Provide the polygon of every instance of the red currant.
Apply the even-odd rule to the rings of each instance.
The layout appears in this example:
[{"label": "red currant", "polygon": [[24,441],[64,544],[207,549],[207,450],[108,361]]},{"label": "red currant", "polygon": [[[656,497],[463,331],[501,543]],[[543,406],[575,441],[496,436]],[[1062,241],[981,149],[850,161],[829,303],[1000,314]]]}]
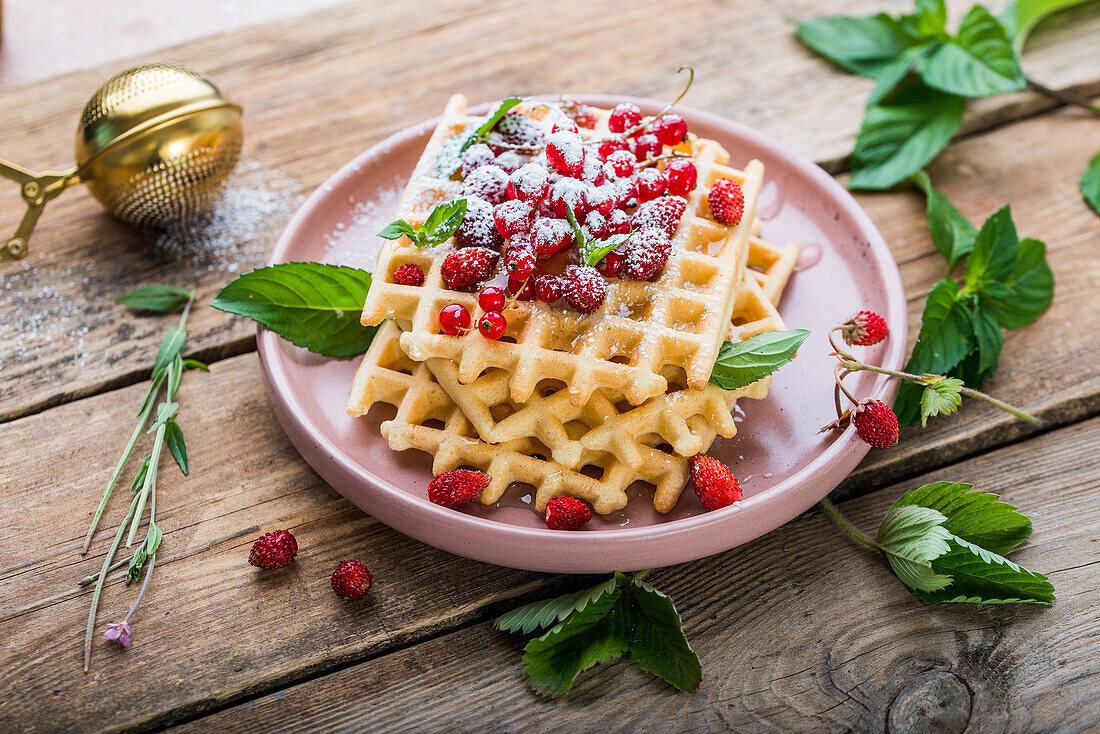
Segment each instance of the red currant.
[{"label": "red currant", "polygon": [[518,246],[514,244],[508,247],[505,256],[505,267],[511,278],[521,281],[526,279],[534,272],[536,265],[536,255],[534,249],[528,245]]},{"label": "red currant", "polygon": [[516,280],[510,277],[507,286],[507,292],[515,297],[519,301],[528,301],[533,300],[536,296],[536,291],[534,286],[533,279],[522,280]]},{"label": "red currant", "polygon": [[630,215],[621,209],[615,209],[607,216],[607,229],[610,234],[625,234],[629,232],[631,227]]},{"label": "red currant", "polygon": [[502,238],[509,239],[519,234],[526,232],[531,228],[534,218],[534,209],[526,202],[519,200],[510,200],[496,206],[493,213],[495,225]]},{"label": "red currant", "polygon": [[663,195],[668,185],[668,180],[666,175],[654,167],[644,169],[638,174],[637,181],[637,197],[639,202],[645,202],[659,197]]},{"label": "red currant", "polygon": [[565,173],[575,173],[583,169],[585,153],[580,135],[566,131],[560,131],[549,136],[545,151],[547,160],[554,168]]},{"label": "red currant", "polygon": [[493,310],[485,312],[482,316],[479,322],[478,328],[483,337],[492,340],[499,339],[504,333],[507,326],[507,321],[500,311]]},{"label": "red currant", "polygon": [[684,159],[673,159],[666,164],[665,171],[668,182],[668,191],[670,195],[686,197],[688,193],[694,189],[697,181],[697,170],[691,161]]},{"label": "red currant", "polygon": [[634,174],[636,160],[634,155],[627,150],[613,152],[607,160],[616,176],[620,178],[628,178]]},{"label": "red currant", "polygon": [[627,129],[636,126],[640,121],[642,116],[640,110],[637,106],[630,103],[623,103],[616,106],[611,112],[608,123],[609,129],[613,132],[621,133]]},{"label": "red currant", "polygon": [[480,307],[485,311],[502,311],[505,303],[505,295],[503,290],[497,287],[489,286],[482,289],[479,294],[478,302]]},{"label": "red currant", "polygon": [[657,121],[654,131],[657,137],[663,145],[671,146],[675,146],[682,143],[687,133],[687,124],[679,115],[673,114],[669,114]]},{"label": "red currant", "polygon": [[662,151],[662,145],[657,136],[651,133],[645,133],[636,138],[634,144],[634,151],[636,160],[640,162],[660,155]]},{"label": "red currant", "polygon": [[465,307],[459,304],[451,304],[444,307],[439,314],[439,323],[442,331],[449,335],[456,335],[461,331],[465,331],[469,329],[471,321],[470,313]]},{"label": "red currant", "polygon": [[567,210],[571,210],[574,216],[578,221],[582,220],[589,207],[587,188],[584,183],[571,178],[563,178],[552,185],[548,200],[555,213],[558,217],[565,218]]},{"label": "red currant", "polygon": [[612,153],[621,150],[629,150],[629,143],[621,137],[616,136],[607,138],[599,143],[598,152],[600,159],[606,161]]},{"label": "red currant", "polygon": [[506,190],[507,199],[518,199],[536,205],[544,199],[549,189],[549,179],[547,171],[543,166],[532,163],[528,163],[510,175]]},{"label": "red currant", "polygon": [[562,280],[560,276],[550,274],[538,276],[535,280],[535,288],[538,299],[550,305],[562,297]]},{"label": "red currant", "polygon": [[624,259],[624,255],[614,249],[604,257],[596,266],[598,271],[605,277],[610,278],[617,277],[621,271]]}]

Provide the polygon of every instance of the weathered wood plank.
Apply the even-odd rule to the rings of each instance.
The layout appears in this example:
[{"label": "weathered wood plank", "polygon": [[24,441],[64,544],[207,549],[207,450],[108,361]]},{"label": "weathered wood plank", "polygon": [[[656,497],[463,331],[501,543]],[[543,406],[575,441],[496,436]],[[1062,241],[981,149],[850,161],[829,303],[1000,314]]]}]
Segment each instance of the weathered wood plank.
[{"label": "weathered wood plank", "polygon": [[1100,725],[1100,659],[1094,653],[1100,628],[1100,590],[1095,571],[1100,559],[1094,532],[1100,517],[1094,498],[1100,483],[1100,468],[1083,449],[1100,441],[1100,419],[1094,419],[939,471],[843,504],[842,509],[859,525],[870,530],[903,490],[941,478],[971,481],[1036,514],[1034,534],[1013,558],[1050,576],[1060,596],[1053,608],[924,604],[906,592],[879,557],[846,541],[822,513],[811,513],[753,543],[707,560],[654,572],[649,579],[676,598],[687,632],[704,663],[704,680],[696,695],[681,694],[623,661],[582,673],[574,690],[559,702],[535,696],[523,683],[520,640],[480,624],[220,712],[181,728],[186,731],[520,730],[573,730],[611,726],[617,730],[708,731],[992,731],[1085,730]]},{"label": "weathered wood plank", "polygon": [[[836,71],[798,46],[787,20],[835,12],[864,13],[884,6],[897,10],[909,6],[906,1],[829,3],[789,0],[780,6],[695,0],[677,5],[673,19],[666,3],[568,3],[544,14],[535,3],[502,0],[492,3],[360,3],[193,42],[139,60],[170,60],[191,64],[210,74],[246,111],[247,157],[263,168],[292,178],[291,189],[309,191],[349,158],[388,133],[436,114],[448,94],[460,88],[475,99],[498,97],[504,92],[613,91],[668,98],[680,84],[671,71],[680,63],[693,63],[699,75],[687,103],[746,122],[835,169],[841,165],[859,122],[870,82]],[[1,265],[0,421],[141,379],[143,354],[156,342],[158,330],[147,321],[127,319],[110,306],[119,294],[153,281],[195,285],[205,301],[229,278],[229,273],[174,261],[151,248],[156,239],[111,220],[87,195],[72,193],[50,205],[36,233],[26,273],[21,263]],[[33,168],[57,168],[66,162],[73,128],[83,102],[119,64],[0,92],[5,118],[0,123],[5,155]],[[1037,34],[1026,57],[1029,71],[1052,86],[1100,92],[1100,48],[1092,41],[1100,25],[1100,8],[1080,8]],[[251,326],[207,311],[195,315],[192,348],[213,359],[252,349]],[[1050,107],[1050,102],[1027,92],[976,103],[965,130],[978,130]],[[261,262],[294,206],[287,205],[234,261],[243,270]],[[15,224],[23,207],[14,186],[0,189],[0,221]],[[645,53],[635,53],[622,39],[644,39]],[[688,16],[707,22],[683,23]]]}]

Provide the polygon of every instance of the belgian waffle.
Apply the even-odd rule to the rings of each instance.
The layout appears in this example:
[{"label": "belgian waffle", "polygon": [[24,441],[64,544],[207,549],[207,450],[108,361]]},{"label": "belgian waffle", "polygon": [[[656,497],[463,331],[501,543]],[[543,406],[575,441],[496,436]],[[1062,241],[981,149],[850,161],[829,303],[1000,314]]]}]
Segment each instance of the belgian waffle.
[{"label": "belgian waffle", "polygon": [[[430,249],[419,249],[405,238],[387,243],[381,250],[361,320],[366,325],[376,325],[389,318],[404,330],[400,337],[405,352],[414,360],[447,359],[457,364],[457,380],[466,385],[493,367],[507,373],[512,401],[526,403],[541,380],[548,378],[564,382],[571,405],[584,406],[597,389],[610,388],[635,405],[668,389],[667,367],[682,371],[688,388],[703,391],[726,332],[746,263],[749,239],[764,169],[755,159],[740,170],[728,167],[729,154],[715,141],[690,137],[683,145],[693,150],[699,185],[688,195],[688,206],[672,239],[673,250],[661,277],[654,283],[611,279],[604,304],[592,314],[584,315],[536,301],[519,302],[508,314],[508,328],[501,340],[489,341],[472,332],[460,337],[441,334],[437,313],[447,304],[460,303],[477,317],[477,295],[447,289],[439,271],[453,241]],[[467,116],[465,97],[454,95],[415,170],[396,215],[415,224],[422,222],[434,205],[457,197],[460,184],[431,175],[443,142],[481,119]],[[717,178],[732,178],[741,184],[745,199],[744,214],[739,225],[728,227],[711,219],[706,195]],[[393,270],[406,263],[417,264],[426,274],[424,286],[407,286],[394,283]],[[602,120],[596,132],[606,131],[606,119]]]}]

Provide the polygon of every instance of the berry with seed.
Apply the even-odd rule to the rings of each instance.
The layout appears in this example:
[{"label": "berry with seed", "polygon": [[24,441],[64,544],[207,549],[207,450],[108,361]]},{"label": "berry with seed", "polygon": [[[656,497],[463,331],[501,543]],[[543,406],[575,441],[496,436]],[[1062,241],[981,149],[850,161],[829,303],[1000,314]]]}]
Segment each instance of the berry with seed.
[{"label": "berry with seed", "polygon": [[506,150],[496,156],[495,165],[503,170],[510,175],[520,168],[525,164],[524,158],[514,151]]},{"label": "berry with seed", "polygon": [[481,167],[494,164],[496,157],[491,148],[483,143],[478,143],[467,149],[462,158],[462,170],[461,174],[463,179],[467,178],[476,170]]},{"label": "berry with seed", "polygon": [[534,222],[535,209],[526,202],[517,199],[498,204],[494,209],[494,220],[497,231],[503,239],[510,239],[520,234],[525,233],[530,230]]},{"label": "berry with seed", "polygon": [[466,197],[477,196],[492,204],[499,204],[505,200],[508,181],[508,174],[502,169],[495,165],[486,165],[475,170],[463,183],[462,194]]},{"label": "berry with seed", "polygon": [[604,164],[595,156],[586,154],[580,171],[573,176],[594,187],[599,186],[605,183],[607,179],[607,175],[604,170]]},{"label": "berry with seed", "polygon": [[492,286],[488,286],[479,291],[478,302],[480,307],[485,311],[502,311],[505,303],[505,295],[502,289]]},{"label": "berry with seed", "polygon": [[690,160],[680,158],[669,161],[664,169],[668,179],[668,190],[671,195],[680,196],[685,196],[694,189],[697,182],[697,169]]},{"label": "berry with seed", "polygon": [[506,288],[507,293],[512,296],[518,301],[527,301],[534,300],[537,295],[532,278],[521,281],[509,278]]},{"label": "berry with seed", "polygon": [[674,234],[686,209],[687,203],[685,199],[677,196],[663,196],[641,204],[634,213],[632,222],[635,229],[656,228],[661,229],[670,237]]},{"label": "berry with seed", "polygon": [[496,228],[494,217],[493,206],[483,199],[476,196],[469,196],[467,200],[467,210],[459,227],[455,233],[455,239],[457,244],[462,247],[481,247],[496,251],[502,246],[503,240]]},{"label": "berry with seed", "polygon": [[609,278],[618,277],[621,272],[625,257],[619,247],[607,254],[597,263],[596,268],[604,277]]},{"label": "berry with seed", "polygon": [[558,217],[565,218],[567,210],[571,210],[578,221],[583,219],[588,208],[587,187],[581,182],[571,178],[563,178],[551,185],[548,200],[554,212]]},{"label": "berry with seed", "polygon": [[610,165],[612,171],[617,178],[628,178],[634,174],[636,161],[634,155],[628,150],[620,150],[613,153],[609,156],[606,162]]},{"label": "berry with seed", "polygon": [[276,569],[290,564],[294,559],[298,550],[296,539],[288,530],[277,530],[264,535],[253,544],[250,552],[248,561],[251,565],[268,570]]},{"label": "berry with seed", "polygon": [[492,273],[498,258],[498,253],[489,249],[480,247],[470,247],[451,251],[446,257],[441,267],[441,273],[444,281],[449,288],[456,290],[465,290],[488,278]]},{"label": "berry with seed", "polygon": [[659,119],[655,124],[655,134],[661,143],[668,146],[675,146],[682,143],[687,133],[687,124],[679,115],[673,114],[669,114]]},{"label": "berry with seed", "polygon": [[535,163],[528,163],[509,176],[506,193],[509,199],[518,199],[536,205],[544,199],[549,189],[549,182],[546,168]]},{"label": "berry with seed", "polygon": [[537,151],[543,147],[545,136],[542,128],[539,122],[523,114],[513,111],[505,115],[497,124],[494,129],[487,137],[486,143],[499,155],[509,149],[519,149]]},{"label": "berry with seed", "polygon": [[614,209],[607,217],[607,229],[610,234],[625,234],[629,232],[631,228],[631,218],[623,209]]},{"label": "berry with seed", "polygon": [[651,133],[644,133],[635,139],[633,145],[633,150],[637,161],[642,162],[660,155],[662,151],[662,145],[656,136]]},{"label": "berry with seed", "polygon": [[621,103],[614,108],[611,113],[608,122],[609,129],[613,132],[620,133],[637,125],[641,120],[642,115],[640,110],[636,105],[629,103]]},{"label": "berry with seed", "polygon": [[457,335],[470,329],[470,314],[466,307],[459,304],[449,304],[441,309],[438,318],[441,330],[448,335]]},{"label": "berry with seed", "polygon": [[547,161],[556,169],[564,173],[571,174],[581,171],[584,163],[585,153],[580,136],[576,133],[565,131],[561,131],[548,136],[545,152]]},{"label": "berry with seed", "polygon": [[594,267],[571,265],[564,272],[565,282],[563,288],[563,295],[568,304],[578,311],[585,313],[591,313],[598,309],[606,297],[607,286],[605,280]]},{"label": "berry with seed", "polygon": [[542,301],[548,304],[552,304],[562,297],[562,277],[551,274],[536,276],[534,282],[537,298]]},{"label": "berry with seed", "polygon": [[574,234],[571,227],[567,221],[562,219],[546,217],[540,217],[536,221],[532,231],[532,243],[537,254],[552,254],[572,246]]},{"label": "berry with seed", "polygon": [[534,271],[537,263],[535,250],[527,243],[518,243],[514,241],[507,249],[505,253],[505,268],[511,278],[522,281],[529,277]]},{"label": "berry with seed", "polygon": [[898,442],[899,434],[899,420],[890,407],[881,401],[872,399],[861,402],[853,411],[852,420],[861,439],[875,448],[890,448]]},{"label": "berry with seed", "polygon": [[546,525],[553,530],[576,530],[591,519],[592,514],[587,504],[577,498],[566,496],[555,496],[548,501],[545,515]]},{"label": "berry with seed", "polygon": [[630,147],[628,142],[620,136],[612,136],[601,141],[598,147],[598,155],[601,160],[606,161],[614,153],[618,151],[625,151],[629,152]]},{"label": "berry with seed", "polygon": [[864,310],[849,319],[840,327],[845,341],[848,345],[870,346],[878,343],[885,339],[889,332],[887,325],[884,319],[876,313]]},{"label": "berry with seed", "polygon": [[655,167],[651,167],[642,170],[638,174],[636,183],[637,187],[637,197],[639,202],[644,202],[652,200],[662,196],[667,188],[668,182],[666,174]]},{"label": "berry with seed", "polygon": [[662,229],[648,228],[639,231],[624,245],[624,253],[625,257],[622,268],[622,274],[637,281],[646,281],[652,279],[666,263],[671,253],[672,246],[669,238]]},{"label": "berry with seed", "polygon": [[708,202],[712,213],[715,219],[722,224],[731,225],[740,224],[744,211],[744,194],[739,183],[731,179],[723,178],[715,181],[708,195]]},{"label": "berry with seed", "polygon": [[608,235],[606,217],[597,211],[590,211],[587,216],[584,224],[582,227],[582,231],[586,232],[589,238],[602,239]]},{"label": "berry with seed", "polygon": [[362,597],[370,590],[373,580],[373,575],[362,562],[355,560],[341,562],[331,576],[331,585],[335,593],[346,600],[353,601]]},{"label": "berry with seed", "polygon": [[698,455],[690,458],[690,476],[699,500],[708,511],[721,509],[741,500],[742,491],[738,481],[730,468],[713,458],[705,455]]},{"label": "berry with seed", "polygon": [[579,102],[571,97],[562,96],[560,106],[565,115],[571,119],[580,127],[588,129],[594,128],[598,122],[598,118],[594,110],[589,106]]},{"label": "berry with seed", "polygon": [[410,286],[421,286],[424,281],[424,275],[423,271],[418,265],[411,263],[407,263],[395,269],[394,274],[394,281],[399,284]]},{"label": "berry with seed", "polygon": [[488,311],[484,313],[479,321],[478,328],[482,336],[491,340],[497,340],[503,335],[507,326],[507,321],[501,312],[497,311]]},{"label": "berry with seed", "polygon": [[434,477],[428,487],[428,498],[433,503],[451,509],[460,509],[471,503],[477,496],[489,483],[489,476],[485,473],[480,471],[463,469],[453,469]]},{"label": "berry with seed", "polygon": [[331,585],[335,593],[346,600],[353,601],[357,600],[363,596],[370,590],[373,580],[373,575],[362,562],[355,560],[350,560],[341,563],[334,571],[330,580]]}]

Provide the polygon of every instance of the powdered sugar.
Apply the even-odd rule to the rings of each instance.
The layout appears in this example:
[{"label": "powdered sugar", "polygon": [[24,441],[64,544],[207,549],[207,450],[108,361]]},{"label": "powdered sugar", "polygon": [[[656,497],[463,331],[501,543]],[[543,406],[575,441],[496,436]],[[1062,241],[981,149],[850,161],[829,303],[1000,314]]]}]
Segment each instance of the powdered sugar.
[{"label": "powdered sugar", "polygon": [[373,271],[378,254],[385,241],[376,234],[393,220],[405,186],[405,179],[396,176],[391,184],[374,192],[371,199],[353,204],[348,222],[338,222],[334,229],[323,236],[325,248],[322,261],[331,264],[338,264]]}]

